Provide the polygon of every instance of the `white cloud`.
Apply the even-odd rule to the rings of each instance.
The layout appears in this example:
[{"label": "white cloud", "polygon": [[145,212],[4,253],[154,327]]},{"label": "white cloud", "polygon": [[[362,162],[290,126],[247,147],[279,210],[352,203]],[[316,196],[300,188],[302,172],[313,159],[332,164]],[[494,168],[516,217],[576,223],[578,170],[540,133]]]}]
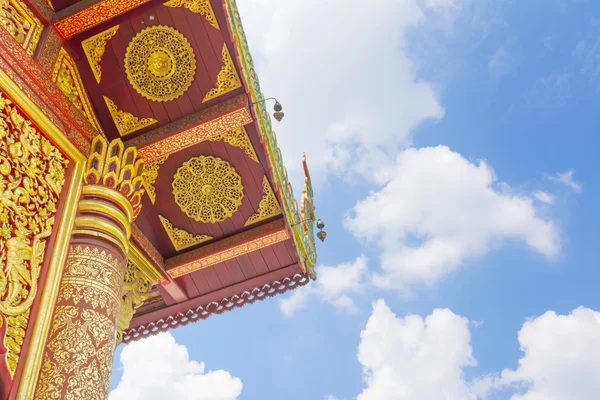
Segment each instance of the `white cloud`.
[{"label": "white cloud", "polygon": [[409,149],[399,153],[395,167],[386,171],[387,181],[384,187],[358,202],[345,222],[346,228],[358,237],[375,242],[382,249],[381,262],[383,272],[373,276],[373,282],[380,287],[405,289],[413,283],[434,283],[463,264],[468,259],[482,255],[508,239],[524,241],[529,247],[549,258],[556,256],[561,248],[558,230],[554,223],[540,217],[531,197],[511,194],[509,185],[498,186],[492,168],[483,161],[472,163],[443,145],[433,148]]},{"label": "white cloud", "polygon": [[533,193],[533,196],[540,201],[544,203],[549,205],[553,205],[555,202],[555,197],[543,191],[540,190]]},{"label": "white cloud", "polygon": [[527,386],[525,393],[512,395],[512,400],[596,400],[600,391],[600,374],[598,370],[598,361],[600,357],[600,313],[580,306],[568,315],[558,315],[553,311],[549,311],[539,317],[527,321],[519,332],[518,337],[523,355],[516,370],[505,369],[500,376],[483,378],[476,386],[478,393],[483,397],[492,389],[498,389]]},{"label": "white cloud", "polygon": [[404,318],[397,318],[382,300],[378,300],[373,307],[373,312],[360,336],[361,340],[358,351],[358,358],[363,367],[367,386],[357,398],[359,400],[402,400],[406,399],[433,400],[467,400],[475,398],[463,376],[463,368],[476,365],[476,361],[473,357],[467,320],[446,309],[437,309],[425,318],[417,315],[409,315]]},{"label": "white cloud", "polygon": [[265,95],[277,97],[284,107],[285,117],[283,121],[274,125],[291,176],[296,182],[300,168],[300,151],[308,151],[310,168],[322,172],[313,179],[325,179],[330,172],[363,174],[377,179],[377,167],[392,162],[397,150],[410,144],[410,132],[426,120],[438,120],[445,114],[433,84],[418,78],[414,63],[407,53],[406,35],[412,30],[430,23],[427,14],[456,13],[459,0],[375,0],[366,2],[359,0],[246,0],[238,4]]},{"label": "white cloud", "polygon": [[560,173],[555,176],[549,177],[549,179],[555,182],[563,184],[571,188],[574,192],[579,193],[583,190],[580,183],[576,182],[573,178],[575,171],[573,168],[563,173]]},{"label": "white cloud", "polygon": [[205,364],[189,359],[189,355],[186,347],[178,344],[170,333],[162,333],[127,345],[121,353],[120,361],[123,367],[123,375],[117,387],[109,394],[109,400],[134,400],[138,399],[151,400],[175,399],[188,400],[236,400],[243,389],[241,379],[232,377],[229,372],[222,370],[205,372]]},{"label": "white cloud", "polygon": [[367,268],[367,260],[363,255],[351,263],[344,263],[333,266],[319,266],[317,269],[319,274],[318,279],[300,290],[293,291],[291,295],[280,300],[280,307],[285,316],[290,316],[305,307],[307,302],[310,298],[315,297],[323,301],[331,304],[335,307],[350,312],[355,311],[355,306],[353,301],[349,295],[357,293],[361,290]]},{"label": "white cloud", "polygon": [[496,51],[491,57],[488,65],[488,69],[490,74],[495,77],[500,77],[505,75],[514,73],[516,70],[516,63],[514,59],[509,52],[505,47],[499,47]]}]

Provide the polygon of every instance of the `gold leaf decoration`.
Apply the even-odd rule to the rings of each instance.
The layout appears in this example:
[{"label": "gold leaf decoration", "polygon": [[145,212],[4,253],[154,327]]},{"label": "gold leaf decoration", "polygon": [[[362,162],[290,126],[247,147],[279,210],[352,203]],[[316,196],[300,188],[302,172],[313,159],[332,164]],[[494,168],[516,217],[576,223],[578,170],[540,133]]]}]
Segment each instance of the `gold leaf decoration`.
[{"label": "gold leaf decoration", "polygon": [[124,136],[158,122],[156,119],[150,118],[144,118],[140,119],[127,112],[119,110],[114,102],[105,96],[104,97],[105,102],[120,135]]},{"label": "gold leaf decoration", "polygon": [[0,28],[4,28],[26,51],[29,56],[33,56],[43,30],[44,26],[27,5],[26,3],[19,0],[0,0]]},{"label": "gold leaf decoration", "polygon": [[231,145],[232,146],[240,148],[244,151],[249,158],[256,162],[260,162],[259,161],[256,154],[252,144],[244,127],[243,126],[238,128],[209,139],[209,140],[213,141],[217,141],[222,140]]},{"label": "gold leaf decoration", "polygon": [[101,68],[100,63],[106,47],[107,41],[111,39],[116,33],[120,25],[115,26],[102,32],[82,41],[81,44],[91,69],[96,79],[97,83],[100,83],[101,77]]},{"label": "gold leaf decoration", "polygon": [[257,212],[251,215],[246,222],[244,226],[247,226],[264,220],[275,216],[281,214],[281,209],[276,197],[270,185],[266,176],[263,179],[263,195],[260,201],[259,206]]},{"label": "gold leaf decoration", "polygon": [[227,48],[226,44],[223,44],[222,53],[222,59],[223,65],[217,77],[217,85],[207,93],[203,99],[203,103],[243,86],[236,70],[235,66]]},{"label": "gold leaf decoration", "polygon": [[210,223],[222,222],[233,215],[241,205],[244,194],[241,177],[229,163],[217,157],[209,156],[200,156],[191,158],[179,167],[173,178],[172,184],[175,201],[182,211],[189,217],[199,222]]},{"label": "gold leaf decoration", "polygon": [[159,218],[173,245],[177,251],[182,250],[201,243],[212,239],[214,237],[207,235],[194,235],[182,229],[174,227],[170,221],[159,214]]},{"label": "gold leaf decoration", "polygon": [[52,79],[77,109],[81,111],[82,113],[96,129],[99,133],[103,131],[97,118],[83,85],[82,81],[75,63],[63,47],[61,48],[54,68]]},{"label": "gold leaf decoration", "polygon": [[145,189],[148,196],[153,204],[155,203],[156,193],[154,185],[158,176],[160,166],[167,160],[168,156],[166,156],[150,162],[146,162],[143,167],[143,171],[142,176],[143,179],[142,183]]},{"label": "gold leaf decoration", "polygon": [[210,25],[219,30],[220,29],[211,5],[210,0],[171,0],[164,3],[163,4],[168,7],[184,7],[193,12],[204,16]]}]

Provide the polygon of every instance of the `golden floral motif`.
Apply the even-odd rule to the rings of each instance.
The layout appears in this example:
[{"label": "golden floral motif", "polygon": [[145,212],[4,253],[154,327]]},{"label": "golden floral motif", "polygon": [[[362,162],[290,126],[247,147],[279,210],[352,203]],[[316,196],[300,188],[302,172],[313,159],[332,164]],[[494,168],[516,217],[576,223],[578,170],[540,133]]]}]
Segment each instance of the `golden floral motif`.
[{"label": "golden floral motif", "polygon": [[270,185],[266,176],[263,179],[262,188],[263,186],[263,195],[260,201],[259,206],[257,212],[251,215],[246,222],[244,226],[247,226],[264,220],[281,214],[281,209],[278,202],[276,197]]},{"label": "golden floral motif", "polygon": [[168,274],[173,278],[180,277],[201,269],[207,268],[213,265],[236,258],[243,255],[265,248],[289,239],[288,233],[282,229],[234,246],[183,264],[168,270]]},{"label": "golden floral motif", "polygon": [[123,136],[127,135],[136,131],[147,127],[158,122],[156,119],[150,118],[143,118],[141,119],[132,115],[132,114],[118,109],[116,105],[112,100],[105,96],[103,96],[108,109],[120,135]]},{"label": "golden floral motif", "polygon": [[163,4],[168,7],[184,7],[193,12],[204,16],[210,25],[217,29],[220,29],[211,5],[210,0],[171,0],[164,3]]},{"label": "golden floral motif", "polygon": [[170,27],[158,25],[144,29],[132,39],[127,48],[124,61],[127,78],[132,86],[139,94],[152,101],[164,102],[178,98],[190,87],[195,75],[196,62],[193,50],[187,39],[178,31]]},{"label": "golden floral motif", "polygon": [[[31,122],[23,117],[15,106],[0,93],[0,313],[8,319],[8,325],[12,325],[17,329],[25,329],[29,311],[37,292],[37,287],[47,239],[51,233],[56,212],[56,207],[65,179],[65,172],[68,162],[58,150],[32,126]],[[18,338],[22,336],[20,331],[5,336],[4,341],[7,348],[6,359],[10,373],[14,374],[17,364],[21,344]]]},{"label": "golden floral motif", "polygon": [[115,25],[115,26],[82,41],[81,44],[89,64],[97,83],[100,83],[101,77],[101,67],[100,65],[102,57],[104,54],[107,43],[116,33],[120,25]]},{"label": "golden floral motif", "polygon": [[102,132],[101,124],[98,121],[82,82],[77,68],[73,60],[63,48],[61,48],[53,72],[52,79],[78,110],[83,113],[92,125],[98,132]]},{"label": "golden floral motif", "polygon": [[221,222],[232,216],[242,204],[243,190],[241,178],[229,163],[217,157],[209,156],[198,156],[190,159],[182,164],[175,174],[172,183],[174,197],[177,204],[184,213],[198,222],[212,223]]},{"label": "golden floral motif", "polygon": [[222,60],[223,64],[219,73],[218,73],[216,86],[207,93],[203,99],[203,103],[236,89],[242,86],[241,81],[236,71],[235,65],[230,55],[226,44],[223,44],[222,53]]},{"label": "golden floral motif", "polygon": [[55,29],[63,39],[67,39],[83,31],[101,23],[109,20],[149,1],[150,0],[102,0],[94,4],[53,23]]},{"label": "golden floral motif", "polygon": [[177,251],[179,251],[193,246],[212,239],[212,236],[202,234],[198,235],[194,235],[188,232],[183,229],[174,227],[170,221],[159,214],[159,218],[173,245]]},{"label": "golden floral motif", "polygon": [[27,52],[31,56],[32,56],[39,41],[40,36],[44,26],[28,7],[27,5],[19,0],[0,0],[0,26],[4,27],[11,35]]},{"label": "golden floral motif", "polygon": [[154,185],[158,176],[160,166],[167,160],[168,156],[167,156],[151,161],[144,164],[142,176],[143,180],[143,185],[148,196],[153,205],[156,199],[156,193]]},{"label": "golden floral motif", "polygon": [[259,161],[256,154],[252,144],[245,128],[243,126],[224,133],[216,137],[213,137],[208,140],[215,141],[221,140],[224,141],[232,146],[240,148],[244,151],[249,158],[256,162],[260,162]]},{"label": "golden floral motif", "polygon": [[128,262],[123,289],[124,294],[122,297],[120,305],[120,310],[118,324],[118,333],[117,342],[120,343],[122,338],[122,331],[128,328],[136,310],[143,304],[148,296],[153,284],[152,280],[147,277],[133,262],[129,261]]}]

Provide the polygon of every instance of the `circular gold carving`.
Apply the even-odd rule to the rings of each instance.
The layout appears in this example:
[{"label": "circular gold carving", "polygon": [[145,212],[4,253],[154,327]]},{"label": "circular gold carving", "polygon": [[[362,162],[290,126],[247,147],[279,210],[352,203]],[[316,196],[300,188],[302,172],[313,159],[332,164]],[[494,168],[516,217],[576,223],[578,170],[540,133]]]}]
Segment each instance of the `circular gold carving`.
[{"label": "circular gold carving", "polygon": [[243,189],[241,178],[229,163],[217,157],[207,156],[199,156],[188,160],[181,165],[174,176],[172,183],[174,197],[181,210],[196,221],[214,223],[223,221],[232,216],[242,204],[243,194]]},{"label": "circular gold carving", "polygon": [[125,68],[127,77],[131,85],[140,94],[151,101],[170,101],[182,95],[190,86],[194,78],[196,65],[194,52],[186,38],[179,32],[172,28],[164,26],[155,26],[144,29],[132,39],[127,48],[125,58]]}]

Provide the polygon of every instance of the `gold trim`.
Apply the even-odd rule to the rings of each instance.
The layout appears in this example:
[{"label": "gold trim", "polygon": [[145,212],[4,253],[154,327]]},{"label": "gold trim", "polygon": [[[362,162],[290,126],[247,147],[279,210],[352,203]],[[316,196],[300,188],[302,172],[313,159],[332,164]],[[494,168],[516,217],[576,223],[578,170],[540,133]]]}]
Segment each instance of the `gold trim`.
[{"label": "gold trim", "polygon": [[217,77],[216,86],[207,93],[203,99],[203,103],[213,99],[236,89],[242,86],[241,81],[237,73],[235,65],[230,55],[226,44],[223,44],[222,53],[222,59],[223,65]]},{"label": "gold trim", "polygon": [[217,141],[221,140],[225,142],[234,147],[237,147],[243,150],[249,158],[256,162],[260,162],[259,161],[253,146],[245,128],[242,126],[235,129],[224,133],[218,136],[209,138],[208,140],[213,141]]},{"label": "gold trim", "polygon": [[130,246],[130,250],[128,256],[129,261],[133,263],[151,282],[156,282],[165,277],[163,275],[142,252],[138,247],[133,244]]},{"label": "gold trim", "polygon": [[174,227],[172,223],[166,218],[160,215],[158,215],[159,218],[176,251],[179,251],[191,247],[209,240],[213,239],[213,237],[208,235],[202,234],[198,235],[194,235],[180,228]]},{"label": "gold trim", "polygon": [[103,232],[110,234],[122,243],[126,254],[129,248],[129,243],[128,238],[124,232],[120,228],[114,224],[99,218],[86,216],[78,216],[75,220],[75,224],[78,228],[85,227],[97,229]]},{"label": "gold trim", "polygon": [[171,269],[167,271],[170,276],[174,278],[189,274],[195,271],[206,268],[219,263],[233,259],[238,257],[284,241],[291,238],[285,229],[284,229],[256,238],[229,248],[184,264]]},{"label": "gold trim", "polygon": [[138,130],[145,128],[158,122],[156,119],[150,118],[141,118],[136,117],[130,113],[118,109],[116,105],[112,100],[105,96],[103,96],[114,123],[120,135],[125,136]]},{"label": "gold trim", "polygon": [[192,12],[199,14],[205,17],[206,21],[212,26],[218,30],[220,30],[218,23],[215,16],[211,5],[210,0],[171,0],[162,4],[168,7],[184,7]]},{"label": "gold trim", "polygon": [[27,353],[23,355],[23,370],[16,397],[17,400],[27,400],[33,398],[36,384],[38,378],[47,337],[49,331],[55,303],[67,255],[72,228],[77,211],[77,203],[81,194],[83,175],[87,159],[57,126],[46,117],[43,113],[17,85],[0,69],[0,87],[11,99],[39,128],[73,163],[73,172],[72,177],[67,187],[63,188],[63,192],[66,196],[61,218],[58,223],[56,237],[47,270],[48,272],[41,295],[40,305],[31,328],[32,332]]},{"label": "gold trim", "polygon": [[146,191],[146,193],[153,204],[155,204],[156,197],[156,193],[154,185],[158,176],[160,166],[167,160],[168,156],[164,156],[164,157],[145,163],[143,167],[142,179],[142,184]]},{"label": "gold trim", "polygon": [[266,176],[264,176],[262,185],[263,189],[263,195],[260,201],[259,206],[256,212],[249,217],[243,226],[247,226],[264,220],[281,214],[281,209],[276,197],[270,185]]},{"label": "gold trim", "polygon": [[103,186],[97,185],[84,185],[82,193],[85,195],[89,195],[93,196],[104,197],[119,204],[125,211],[130,221],[132,221],[134,214],[133,207],[127,198],[122,195],[121,193]]},{"label": "gold trim", "polygon": [[118,220],[122,225],[125,230],[127,237],[130,237],[131,233],[131,225],[130,220],[127,216],[122,210],[115,206],[107,202],[90,199],[84,199],[79,202],[79,207],[81,211],[94,211],[111,216]]},{"label": "gold trim", "polygon": [[99,237],[111,242],[121,249],[123,253],[126,253],[126,250],[119,241],[115,239],[111,236],[101,232],[93,230],[85,229],[73,229],[72,234],[73,235],[86,235]]},{"label": "gold trim", "polygon": [[81,45],[85,54],[91,69],[97,82],[100,83],[101,77],[101,67],[100,65],[103,54],[104,55],[107,43],[116,33],[120,25],[115,25],[115,26],[82,41]]}]

